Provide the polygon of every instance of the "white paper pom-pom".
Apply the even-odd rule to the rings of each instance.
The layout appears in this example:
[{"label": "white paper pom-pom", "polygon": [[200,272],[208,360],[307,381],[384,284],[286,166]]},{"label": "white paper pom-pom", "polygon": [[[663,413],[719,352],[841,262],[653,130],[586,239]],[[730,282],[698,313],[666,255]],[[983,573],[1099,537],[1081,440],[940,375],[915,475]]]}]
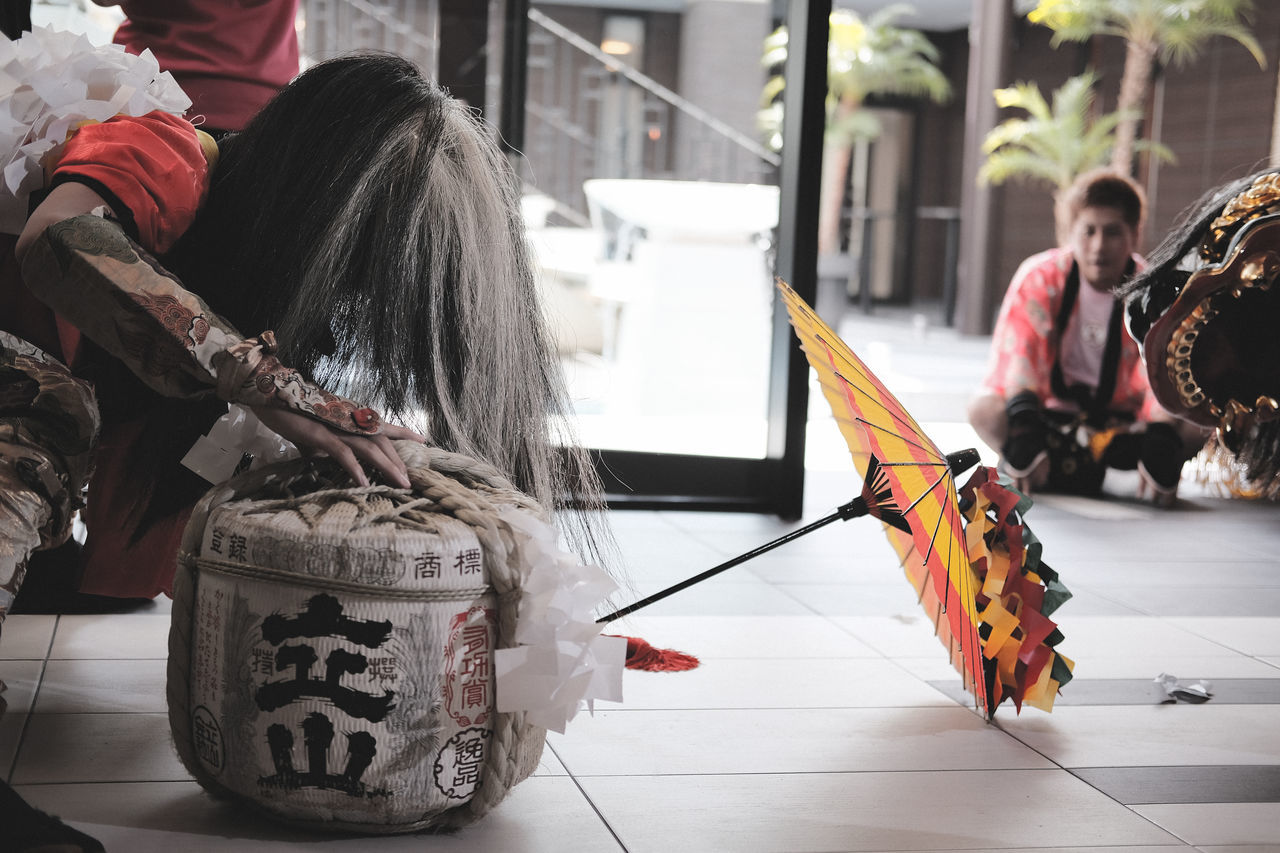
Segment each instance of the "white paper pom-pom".
[{"label": "white paper pom-pom", "polygon": [[0,38],[0,217],[0,233],[19,233],[27,217],[29,194],[44,183],[41,158],[83,120],[103,121],[117,115],[140,116],[157,109],[181,116],[191,105],[191,101],[168,72],[162,72],[149,50],[136,57],[117,44],[95,45],[83,35],[38,26],[15,41]]}]

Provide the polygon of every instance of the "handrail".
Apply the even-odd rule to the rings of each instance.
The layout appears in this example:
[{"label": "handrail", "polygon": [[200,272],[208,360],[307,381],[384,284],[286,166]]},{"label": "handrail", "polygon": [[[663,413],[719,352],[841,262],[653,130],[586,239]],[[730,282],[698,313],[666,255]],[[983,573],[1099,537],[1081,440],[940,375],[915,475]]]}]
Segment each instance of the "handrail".
[{"label": "handrail", "polygon": [[594,143],[594,138],[579,126],[559,120],[554,111],[532,101],[526,101],[526,110],[534,116],[556,127],[568,138],[583,145],[589,146]]},{"label": "handrail", "polygon": [[603,64],[610,70],[621,74],[647,91],[667,102],[677,109],[709,127],[744,149],[774,166],[780,166],[782,157],[654,80],[606,53],[578,34],[558,23],[540,11],[530,7],[528,14],[529,20],[538,24],[565,42]]},{"label": "handrail", "polygon": [[344,0],[348,5],[372,18],[396,34],[402,36],[414,44],[433,53],[438,49],[437,41],[425,36],[415,28],[399,21],[388,12],[362,0]]}]

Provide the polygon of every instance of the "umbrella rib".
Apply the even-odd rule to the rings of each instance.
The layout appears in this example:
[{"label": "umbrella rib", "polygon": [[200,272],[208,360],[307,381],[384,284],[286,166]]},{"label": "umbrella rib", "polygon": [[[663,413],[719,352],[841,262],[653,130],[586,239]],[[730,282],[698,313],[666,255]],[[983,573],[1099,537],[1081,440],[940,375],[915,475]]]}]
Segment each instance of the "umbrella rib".
[{"label": "umbrella rib", "polygon": [[919,431],[919,427],[907,412],[901,408],[900,402],[896,410],[877,398],[872,392],[854,382],[832,366],[832,372],[843,384],[864,396],[870,401],[874,403],[890,417],[913,431]]},{"label": "umbrella rib", "polygon": [[[911,502],[909,506],[902,510],[903,514],[912,510],[927,496],[937,488],[937,486],[949,478],[949,474],[944,472],[937,480]],[[941,520],[941,514],[938,519]]]},{"label": "umbrella rib", "polygon": [[827,350],[829,355],[837,354],[841,356],[841,361],[853,368],[860,377],[874,385],[878,385],[878,381],[869,369],[849,349],[847,358],[841,350],[841,347],[848,347],[842,340],[836,339],[839,346],[835,347],[817,331],[811,333],[815,340],[821,344]]},{"label": "umbrella rib", "polygon": [[[939,452],[935,449],[920,443],[911,440],[907,437],[877,424],[872,423],[859,416],[855,416],[854,422],[861,424],[869,428],[878,430],[890,436],[901,440],[906,444],[932,454],[938,455]],[[881,463],[894,465],[903,463]],[[935,466],[944,463],[934,463]]]},{"label": "umbrella rib", "polygon": [[[896,411],[879,398],[878,394],[874,394],[856,384],[843,374],[833,363],[838,352],[821,334],[813,333],[813,337],[825,350],[832,373],[849,388],[859,393],[882,409],[889,417],[914,433],[922,435],[919,426],[891,393],[887,396],[896,406]],[[903,439],[907,443],[942,459],[941,451],[909,440],[901,434],[870,423],[855,413],[854,420],[883,431],[887,434]],[[873,379],[854,362],[842,357],[842,361],[850,365],[861,378],[871,384],[876,390],[880,390],[879,383]],[[851,409],[860,410],[851,400],[846,399],[846,403]]]},{"label": "umbrella rib", "polygon": [[[944,612],[948,609],[950,594],[953,585],[950,580],[951,560],[953,556],[954,539],[948,542],[948,552],[945,563],[945,567],[947,575],[947,582],[945,586],[943,601],[943,606]],[[940,527],[942,519],[947,514],[947,510],[950,505],[950,491],[948,490],[944,497],[944,504],[939,515],[939,527]],[[963,657],[963,648],[961,648],[962,655]],[[952,521],[948,518],[949,523]]]},{"label": "umbrella rib", "polygon": [[943,462],[921,461],[899,461],[897,462],[880,462],[881,467],[908,467],[931,468],[935,469],[950,467]]},{"label": "umbrella rib", "polygon": [[[929,546],[926,550],[924,561],[927,566],[929,560],[933,553],[934,546],[941,524],[943,517],[940,513],[929,542]],[[912,504],[912,508],[926,495],[933,490],[931,489],[923,494]],[[943,604],[943,612],[946,612],[946,602],[944,597]]]},{"label": "umbrella rib", "polygon": [[[977,703],[979,691],[985,695],[985,683],[979,686],[977,680],[982,662],[980,639],[976,614],[976,594],[973,589],[973,578],[968,569],[967,563],[961,566],[959,572],[959,586],[957,590],[961,597],[961,602],[973,599],[975,603],[975,611],[974,618],[968,620],[972,643],[971,652],[978,656],[974,662],[974,698]],[[957,518],[956,508],[949,499],[952,492],[948,491],[946,498],[946,510],[952,517],[953,523]],[[953,540],[948,542],[949,550],[947,565],[949,576],[952,555],[950,550],[955,548],[957,541]],[[957,639],[962,659],[967,659],[962,643]],[[949,597],[953,585],[948,582],[945,596]],[[947,604],[944,600],[943,611],[947,610]]]},{"label": "umbrella rib", "polygon": [[896,413],[884,402],[875,398],[870,392],[844,375],[834,362],[838,355],[843,363],[851,367],[859,378],[869,383],[876,391],[882,387],[879,383],[856,357],[847,358],[834,346],[819,334],[815,332],[812,337],[821,345],[827,357],[828,365],[832,373],[845,384],[876,402],[889,415],[908,424],[914,431],[919,429],[913,418],[890,393],[889,397],[898,409]]}]

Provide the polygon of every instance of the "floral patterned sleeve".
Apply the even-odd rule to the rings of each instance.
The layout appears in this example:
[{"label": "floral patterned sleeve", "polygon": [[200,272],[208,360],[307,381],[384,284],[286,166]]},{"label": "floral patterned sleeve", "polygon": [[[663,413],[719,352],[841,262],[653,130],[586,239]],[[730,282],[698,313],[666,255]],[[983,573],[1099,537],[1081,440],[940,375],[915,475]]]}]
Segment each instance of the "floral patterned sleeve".
[{"label": "floral patterned sleeve", "polygon": [[984,390],[1006,399],[1024,390],[1033,390],[1042,401],[1048,400],[1050,393],[1050,375],[1053,359],[1050,341],[1055,311],[1065,278],[1058,262],[1057,250],[1034,256],[1023,263],[1015,274],[1002,303],[993,335],[987,375],[983,386]]},{"label": "floral patterned sleeve", "polygon": [[22,263],[24,279],[41,282],[40,298],[159,393],[174,397],[202,396],[214,389],[221,399],[251,406],[269,406],[295,411],[346,433],[370,435],[380,432],[381,420],[378,412],[328,392],[277,360],[274,334],[268,331],[246,339],[125,235],[119,223],[86,213],[51,225],[32,243]]}]

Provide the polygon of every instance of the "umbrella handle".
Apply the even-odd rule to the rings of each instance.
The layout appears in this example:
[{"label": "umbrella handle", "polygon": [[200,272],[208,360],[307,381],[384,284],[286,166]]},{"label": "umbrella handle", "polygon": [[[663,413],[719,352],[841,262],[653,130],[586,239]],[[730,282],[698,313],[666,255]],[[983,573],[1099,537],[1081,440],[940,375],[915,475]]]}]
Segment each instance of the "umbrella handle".
[{"label": "umbrella handle", "polygon": [[860,497],[839,507],[836,511],[810,524],[689,578],[596,620],[600,624],[609,622],[631,613],[773,549],[838,520],[845,520],[869,514],[866,501]]},{"label": "umbrella handle", "polygon": [[[909,533],[912,529],[892,504],[891,495],[876,488],[877,473],[881,464],[873,454],[869,462],[863,494],[838,508],[832,513],[808,525],[709,569],[596,620],[600,625],[629,614],[791,541],[838,520],[846,520],[871,514],[887,524]],[[946,455],[948,466],[955,476],[979,462],[979,453],[974,449],[966,449]]]}]

